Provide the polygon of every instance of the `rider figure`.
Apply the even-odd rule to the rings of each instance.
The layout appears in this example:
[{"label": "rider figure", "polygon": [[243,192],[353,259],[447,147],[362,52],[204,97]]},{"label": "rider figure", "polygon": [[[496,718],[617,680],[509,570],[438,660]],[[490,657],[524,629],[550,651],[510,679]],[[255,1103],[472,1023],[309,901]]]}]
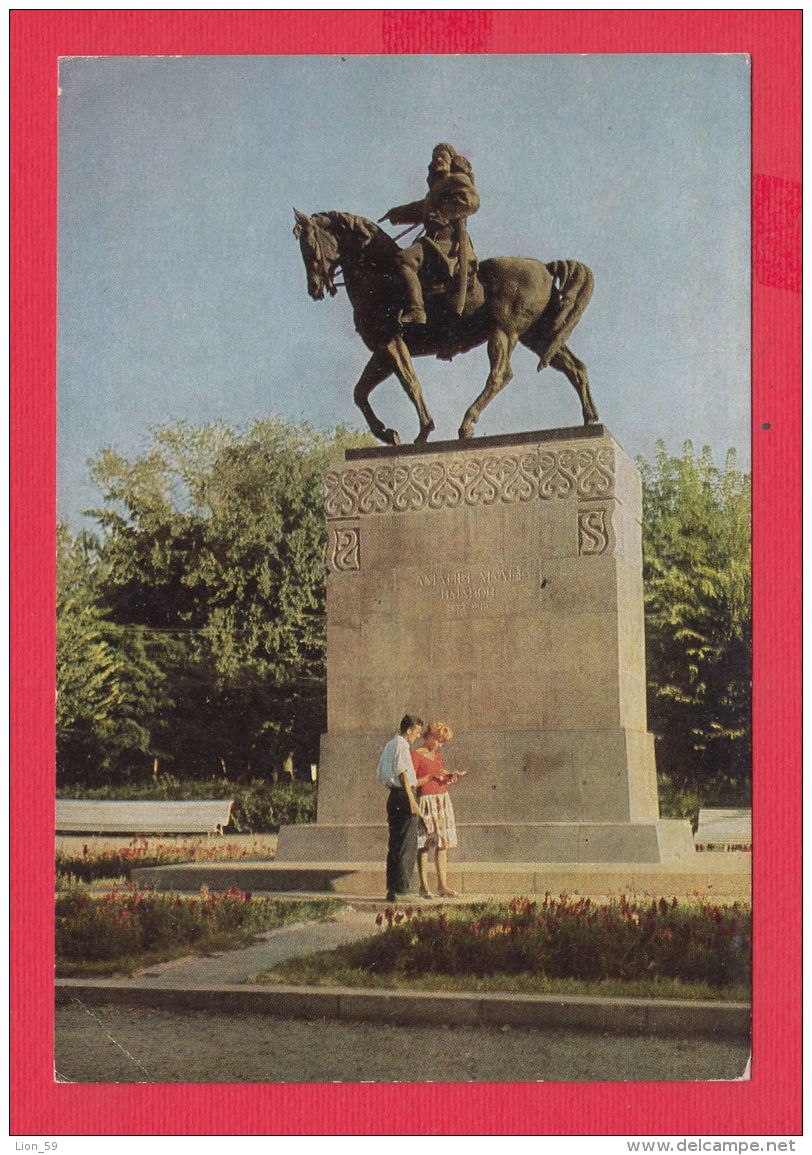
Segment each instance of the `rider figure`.
[{"label": "rider figure", "polygon": [[425,268],[425,279],[434,287],[447,292],[456,275],[456,291],[450,307],[459,315],[463,311],[468,283],[476,267],[476,257],[467,233],[466,218],[478,210],[480,203],[470,162],[445,142],[434,147],[427,179],[429,191],[422,200],[391,208],[381,220],[388,220],[395,224],[422,224],[425,232],[410,247],[400,250],[395,261],[406,291],[407,306],[399,315],[400,323],[427,324],[420,274]]}]

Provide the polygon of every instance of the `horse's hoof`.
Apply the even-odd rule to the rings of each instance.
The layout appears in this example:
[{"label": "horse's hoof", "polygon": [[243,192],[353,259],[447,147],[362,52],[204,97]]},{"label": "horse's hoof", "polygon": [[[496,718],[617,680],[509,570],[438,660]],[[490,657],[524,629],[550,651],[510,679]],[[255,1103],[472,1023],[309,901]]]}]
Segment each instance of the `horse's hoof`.
[{"label": "horse's hoof", "polygon": [[396,430],[389,428],[391,429],[385,429],[381,436],[381,440],[390,445],[394,446],[398,446],[402,443]]},{"label": "horse's hoof", "polygon": [[436,427],[432,421],[427,427],[422,428],[415,439],[414,444],[421,444],[427,441],[430,435]]},{"label": "horse's hoof", "polygon": [[473,427],[464,425],[459,428],[458,437],[461,441],[473,438]]}]

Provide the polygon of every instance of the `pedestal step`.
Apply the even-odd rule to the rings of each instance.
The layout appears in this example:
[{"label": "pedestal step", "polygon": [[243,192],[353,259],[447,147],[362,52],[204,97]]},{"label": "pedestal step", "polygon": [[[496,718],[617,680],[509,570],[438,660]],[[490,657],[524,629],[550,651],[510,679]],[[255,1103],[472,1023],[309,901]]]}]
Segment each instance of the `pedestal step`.
[{"label": "pedestal step", "polygon": [[[521,863],[449,861],[449,882],[462,898],[480,899],[549,894],[587,895],[595,898],[626,895],[691,898],[704,897],[713,901],[749,901],[751,856],[741,852],[702,854],[661,864],[618,863],[610,866],[529,862]],[[384,860],[377,863],[350,862],[300,863],[295,862],[213,863],[144,868],[133,871],[133,880],[142,886],[152,886],[160,890],[196,892],[204,885],[217,892],[234,887],[255,893],[318,893],[349,898],[384,898],[385,888]],[[432,863],[429,878],[433,881]]]},{"label": "pedestal step", "polygon": [[[686,820],[661,820],[647,823],[529,823],[457,824],[459,846],[453,855],[472,863],[659,863],[668,860],[694,856],[695,852],[690,826]],[[276,859],[280,865],[289,862],[383,862],[387,852],[387,828],[383,825],[350,825],[315,824],[283,827],[280,831]]]}]

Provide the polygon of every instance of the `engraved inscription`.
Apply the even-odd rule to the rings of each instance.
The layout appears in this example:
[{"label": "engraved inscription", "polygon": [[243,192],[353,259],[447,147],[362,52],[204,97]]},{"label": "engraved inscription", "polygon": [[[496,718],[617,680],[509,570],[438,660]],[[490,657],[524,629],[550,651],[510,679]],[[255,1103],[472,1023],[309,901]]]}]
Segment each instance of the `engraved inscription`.
[{"label": "engraved inscription", "polygon": [[346,518],[364,514],[418,511],[461,506],[487,506],[499,503],[519,503],[577,496],[581,501],[611,496],[614,482],[614,454],[611,447],[520,452],[501,455],[475,455],[450,461],[421,461],[332,468],[325,476],[325,511],[328,519]]},{"label": "engraved inscription", "polygon": [[515,564],[506,566],[485,567],[471,567],[442,571],[419,571],[414,578],[416,588],[425,592],[429,599],[445,609],[461,608],[467,613],[471,611],[483,611],[505,601],[505,593],[509,598],[516,585],[529,583],[532,577],[531,568],[526,565]]},{"label": "engraved inscription", "polygon": [[358,526],[344,526],[328,525],[327,563],[330,570],[337,572],[360,571],[360,532]]}]

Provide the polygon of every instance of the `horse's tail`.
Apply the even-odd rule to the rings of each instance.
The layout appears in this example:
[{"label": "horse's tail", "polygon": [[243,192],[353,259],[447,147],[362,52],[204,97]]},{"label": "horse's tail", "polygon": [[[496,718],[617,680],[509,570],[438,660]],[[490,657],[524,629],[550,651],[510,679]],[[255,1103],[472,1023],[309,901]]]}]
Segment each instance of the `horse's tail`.
[{"label": "horse's tail", "polygon": [[566,342],[590,301],[594,286],[594,278],[591,270],[581,262],[569,260],[558,260],[547,263],[546,267],[554,280],[554,291],[550,304],[538,324],[540,330],[533,346],[540,356],[538,370],[545,368]]}]

